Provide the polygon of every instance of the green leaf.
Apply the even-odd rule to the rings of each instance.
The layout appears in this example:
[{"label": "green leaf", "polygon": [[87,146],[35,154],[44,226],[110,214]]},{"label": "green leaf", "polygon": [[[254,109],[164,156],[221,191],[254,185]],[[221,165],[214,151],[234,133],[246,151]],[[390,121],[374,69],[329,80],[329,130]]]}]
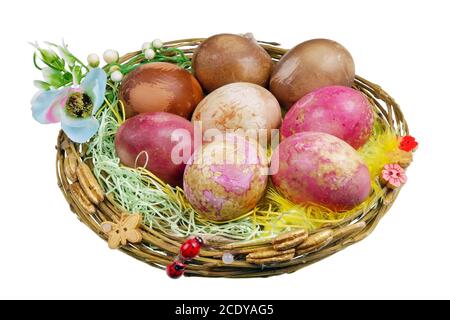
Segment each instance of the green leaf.
[{"label": "green leaf", "polygon": [[33,57],[33,61],[34,65],[37,69],[41,71],[43,69],[38,65],[36,59],[37,61],[37,54],[38,53],[34,52]]},{"label": "green leaf", "polygon": [[73,67],[77,59],[76,58],[68,49],[67,45],[66,45],[63,40],[62,45],[58,45],[54,43],[50,42],[46,41],[48,42],[45,42],[47,45],[52,46],[58,49],[59,53],[61,56],[63,60],[63,64],[65,61],[69,67]]},{"label": "green leaf", "polygon": [[44,91],[50,90],[50,84],[46,82],[38,80],[35,80],[33,83],[35,86],[36,87],[41,90],[46,90]]},{"label": "green leaf", "polygon": [[46,49],[41,48],[37,49],[39,50],[41,57],[40,57],[43,61],[48,63],[51,64],[59,59],[58,55],[52,50],[50,49]]},{"label": "green leaf", "polygon": [[69,72],[65,72],[63,76],[63,79],[67,82],[72,81],[73,77],[71,73]]},{"label": "green leaf", "polygon": [[58,59],[53,63],[59,68],[57,69],[61,69],[64,70],[65,68],[65,63],[64,59],[58,57]]},{"label": "green leaf", "polygon": [[37,58],[43,62],[43,63],[49,67],[57,70],[62,71],[64,70],[64,60],[58,56],[58,55],[54,50],[47,48],[41,48],[37,42],[35,43],[30,43],[36,50],[33,56],[33,60],[36,67],[40,70],[42,69],[37,65]]},{"label": "green leaf", "polygon": [[76,65],[75,65],[72,73],[73,77],[76,77],[73,80],[75,81],[73,82],[79,84],[81,82],[82,76],[82,70],[80,66]]},{"label": "green leaf", "polygon": [[68,50],[67,45],[63,42],[62,46],[58,46],[58,49],[65,62],[69,65],[67,66],[74,66],[76,61],[76,59],[72,53]]},{"label": "green leaf", "polygon": [[49,67],[44,67],[46,68],[42,68],[42,72],[44,80],[53,87],[57,88],[61,87],[64,83],[64,74],[59,71]]}]

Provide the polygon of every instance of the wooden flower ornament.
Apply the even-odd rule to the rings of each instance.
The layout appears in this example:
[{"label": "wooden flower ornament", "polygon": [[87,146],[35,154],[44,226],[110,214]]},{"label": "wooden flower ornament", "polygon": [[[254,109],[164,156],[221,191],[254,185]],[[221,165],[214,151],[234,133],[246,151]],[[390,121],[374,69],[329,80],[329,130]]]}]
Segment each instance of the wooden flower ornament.
[{"label": "wooden flower ornament", "polygon": [[398,164],[388,164],[384,166],[384,167],[381,174],[381,178],[382,182],[386,184],[388,188],[394,189],[398,188],[405,184],[407,182],[407,178],[404,169]]},{"label": "wooden flower ornament", "polygon": [[109,236],[108,243],[109,248],[114,249],[118,249],[121,245],[125,245],[128,243],[138,243],[142,241],[142,234],[139,229],[140,224],[142,219],[140,214],[134,214],[130,215],[123,215],[118,223],[108,222],[103,222],[101,225],[102,230]]}]

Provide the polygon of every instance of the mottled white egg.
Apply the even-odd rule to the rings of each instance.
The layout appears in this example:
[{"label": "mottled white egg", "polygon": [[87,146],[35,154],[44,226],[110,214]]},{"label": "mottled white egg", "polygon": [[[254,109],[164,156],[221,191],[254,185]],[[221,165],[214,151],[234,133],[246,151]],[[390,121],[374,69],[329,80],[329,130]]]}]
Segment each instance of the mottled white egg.
[{"label": "mottled white egg", "polygon": [[258,143],[254,141],[235,134],[216,135],[213,141],[204,145],[195,151],[185,169],[183,186],[186,197],[199,214],[211,220],[218,221],[224,221],[236,218],[252,210],[263,196],[267,183],[268,162]]},{"label": "mottled white egg", "polygon": [[[279,103],[273,95],[266,89],[260,86],[251,83],[239,82],[226,85],[217,89],[204,98],[198,105],[193,114],[192,121],[201,121],[203,132],[207,135],[208,129],[217,129],[221,131],[243,131],[249,134],[257,133],[262,134],[261,138],[270,141],[271,130],[279,128],[281,121],[281,111]],[[261,143],[267,141],[258,141]]]}]

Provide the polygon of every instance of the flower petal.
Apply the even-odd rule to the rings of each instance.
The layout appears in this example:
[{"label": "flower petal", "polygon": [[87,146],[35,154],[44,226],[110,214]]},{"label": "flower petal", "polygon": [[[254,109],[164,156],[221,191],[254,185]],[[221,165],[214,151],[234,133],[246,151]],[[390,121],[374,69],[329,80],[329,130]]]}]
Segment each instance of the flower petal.
[{"label": "flower petal", "polygon": [[72,141],[78,143],[83,143],[88,141],[97,132],[99,127],[99,123],[97,119],[93,117],[82,119],[77,119],[73,118],[76,122],[71,122],[72,124],[76,124],[76,126],[71,126],[70,124],[66,123],[64,119],[62,119],[61,124],[63,130]]},{"label": "flower petal", "polygon": [[404,174],[403,174],[399,176],[399,181],[402,183],[400,184],[405,184],[407,181],[407,176]]},{"label": "flower petal", "polygon": [[89,95],[92,100],[93,104],[93,113],[95,114],[102,105],[104,101],[106,86],[107,76],[104,70],[100,68],[95,68],[90,71],[82,81],[80,86],[85,93]]},{"label": "flower petal", "polygon": [[70,115],[64,110],[61,113],[61,123],[66,124],[64,125],[72,127],[76,128],[83,127],[87,124],[85,123],[92,121],[91,119],[93,116],[88,117],[84,118],[80,118],[74,117]]},{"label": "flower petal", "polygon": [[63,105],[60,103],[62,99],[66,98],[67,93],[67,89],[61,89],[59,90],[39,91],[33,98],[31,102],[32,108],[32,115],[35,120],[43,124],[59,122],[62,109],[63,109]]}]

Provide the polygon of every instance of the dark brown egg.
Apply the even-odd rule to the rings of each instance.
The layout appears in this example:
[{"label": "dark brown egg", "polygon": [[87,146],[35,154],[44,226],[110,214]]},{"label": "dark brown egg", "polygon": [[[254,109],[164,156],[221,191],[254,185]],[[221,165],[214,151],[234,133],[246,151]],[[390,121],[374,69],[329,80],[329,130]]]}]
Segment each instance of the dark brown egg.
[{"label": "dark brown egg", "polygon": [[355,77],[355,67],[353,59],[350,53],[341,45],[335,41],[324,39],[314,39],[302,43],[289,50],[282,58],[274,68],[270,81],[270,90],[276,97],[282,106],[288,108],[305,95],[314,90],[326,86],[340,85],[343,86],[351,86]]},{"label": "dark brown egg", "polygon": [[200,85],[193,75],[187,71],[173,64],[162,62],[156,62],[143,65],[128,74],[123,81],[120,90],[120,98],[125,105],[127,119],[139,113],[154,112],[166,112],[176,114],[185,118],[189,118],[197,104],[203,99],[203,93]]},{"label": "dark brown egg", "polygon": [[195,51],[192,61],[195,75],[205,90],[210,92],[226,84],[237,82],[248,82],[263,86],[267,86],[273,64],[270,55],[251,37],[228,34],[218,34],[207,39],[199,45]]}]

